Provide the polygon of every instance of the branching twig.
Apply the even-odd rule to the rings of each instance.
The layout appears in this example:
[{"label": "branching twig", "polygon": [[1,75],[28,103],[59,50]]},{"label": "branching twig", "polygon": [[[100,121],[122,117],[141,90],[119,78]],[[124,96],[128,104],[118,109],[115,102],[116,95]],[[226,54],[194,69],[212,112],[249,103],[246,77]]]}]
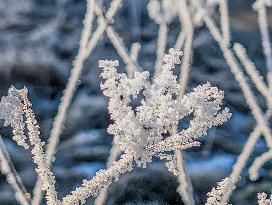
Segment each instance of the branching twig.
[{"label": "branching twig", "polygon": [[103,14],[100,8],[96,5],[95,7],[95,11],[100,20],[106,27],[106,31],[107,35],[118,53],[120,55],[124,62],[127,66],[126,68],[128,73],[131,78],[135,70],[143,70],[137,64],[137,62],[132,60],[128,53],[128,52],[125,46],[121,37],[117,34],[112,26],[107,23],[108,21],[103,15]]},{"label": "branching twig", "polygon": [[[85,61],[95,47],[98,41],[105,29],[105,26],[99,25],[97,29],[93,34],[92,38],[89,40],[91,34],[91,30],[92,26],[90,24],[93,18],[93,13],[95,1],[93,0],[87,0],[87,9],[84,22],[83,30],[80,42],[80,47],[77,55],[73,63],[73,67],[69,78],[62,98],[59,106],[57,115],[56,115],[50,135],[46,151],[46,154],[49,165],[50,166],[54,157],[58,143],[59,143],[59,139],[66,116],[67,110],[69,106],[75,91],[77,83],[81,73]],[[41,198],[42,193],[41,190],[41,182],[38,178],[34,188],[34,192],[33,205],[39,205]],[[111,6],[108,11],[106,15],[110,20],[117,10],[122,0],[115,0],[111,2]]]},{"label": "branching twig", "polygon": [[207,13],[203,8],[200,3],[199,0],[196,0],[198,8],[203,14],[203,19],[206,25],[213,37],[219,45],[223,53],[225,59],[230,68],[231,72],[234,74],[235,78],[239,84],[253,115],[257,122],[262,127],[262,131],[268,144],[271,148],[272,144],[272,137],[271,132],[264,117],[263,113],[256,100],[254,95],[249,86],[244,75],[241,70],[233,54],[233,53],[224,40],[221,35],[216,25]]},{"label": "branching twig", "polygon": [[249,169],[249,175],[250,179],[254,181],[258,179],[259,177],[259,170],[263,164],[267,162],[269,160],[271,160],[272,156],[272,150],[270,150],[266,152],[260,156],[255,159],[253,163]]}]

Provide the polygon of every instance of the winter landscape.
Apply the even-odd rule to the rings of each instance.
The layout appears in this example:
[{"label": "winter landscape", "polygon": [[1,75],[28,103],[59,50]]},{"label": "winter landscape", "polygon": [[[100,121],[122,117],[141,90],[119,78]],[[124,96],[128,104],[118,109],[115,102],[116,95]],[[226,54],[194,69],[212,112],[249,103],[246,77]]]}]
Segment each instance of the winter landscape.
[{"label": "winter landscape", "polygon": [[271,47],[272,25],[272,0],[65,0],[0,0],[0,78],[1,82],[0,121],[0,205],[37,205],[41,204],[56,205],[202,205],[272,205],[272,132],[271,128],[272,96],[272,56]]}]

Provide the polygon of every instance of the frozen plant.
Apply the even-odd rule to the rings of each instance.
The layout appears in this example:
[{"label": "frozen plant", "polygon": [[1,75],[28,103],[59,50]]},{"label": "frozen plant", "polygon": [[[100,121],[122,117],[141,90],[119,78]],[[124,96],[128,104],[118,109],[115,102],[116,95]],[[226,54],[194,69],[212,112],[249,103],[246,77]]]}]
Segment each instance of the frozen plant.
[{"label": "frozen plant", "polygon": [[[169,53],[164,56],[161,71],[151,82],[148,80],[149,74],[147,71],[141,72],[134,71],[134,78],[129,79],[126,74],[121,74],[117,73],[118,61],[100,61],[99,66],[103,68],[102,77],[106,80],[101,86],[104,94],[110,98],[109,103],[109,112],[114,123],[109,126],[108,132],[114,135],[114,140],[120,147],[123,152],[132,155],[138,166],[146,167],[146,163],[151,162],[152,156],[158,156],[165,159],[169,159],[174,165],[175,159],[171,156],[166,157],[164,152],[177,150],[190,143],[196,143],[195,139],[206,133],[208,128],[222,124],[231,116],[227,107],[221,112],[221,105],[223,97],[223,92],[212,86],[208,83],[197,87],[194,91],[186,95],[181,99],[176,98],[181,89],[173,72],[175,65],[181,63],[180,58],[181,52],[170,48]],[[170,133],[173,126],[178,124],[179,120],[189,115],[195,115],[191,121],[189,128],[185,129],[174,135],[166,136]],[[130,105],[132,99],[137,97],[142,90],[145,99],[142,99],[140,105],[134,109]],[[168,167],[173,170],[172,166],[168,163]]]},{"label": "frozen plant", "polygon": [[[101,85],[104,94],[109,97],[109,110],[113,123],[108,127],[108,132],[114,135],[115,143],[120,146],[123,153],[120,160],[114,163],[108,168],[104,170],[99,170],[91,180],[83,180],[82,186],[71,192],[60,200],[55,187],[55,178],[49,167],[43,147],[44,143],[40,139],[39,127],[31,108],[31,104],[28,99],[26,88],[19,90],[11,86],[7,96],[2,97],[1,102],[0,117],[6,121],[5,125],[11,125],[14,130],[19,129],[11,123],[11,119],[18,120],[21,130],[21,134],[19,138],[14,139],[17,143],[23,146],[30,145],[33,161],[37,166],[36,171],[42,182],[42,188],[46,193],[47,204],[52,205],[62,204],[67,205],[73,205],[84,204],[86,199],[91,196],[95,196],[100,192],[102,188],[117,180],[121,174],[132,170],[135,164],[140,167],[146,167],[146,164],[151,162],[153,157],[158,157],[166,161],[166,165],[171,172],[178,175],[177,162],[175,157],[171,152],[178,150],[186,149],[200,144],[196,139],[206,134],[208,129],[214,126],[221,124],[229,119],[231,115],[228,108],[221,109],[222,101],[224,96],[223,92],[212,86],[208,83],[197,87],[190,93],[186,94],[181,98],[176,98],[181,90],[173,71],[175,65],[181,63],[180,59],[181,51],[170,49],[168,54],[164,56],[160,74],[156,76],[153,80],[149,81],[149,72],[145,71],[141,72],[135,71],[132,79],[128,78],[126,74],[117,72],[118,61],[112,61],[104,60],[99,62],[99,66],[103,68],[101,76],[106,80]],[[173,126],[178,124],[180,120],[188,115],[193,116],[188,128],[182,130],[175,134],[170,134]],[[132,108],[131,103],[132,99],[137,97],[141,93],[143,93],[143,98],[138,107]],[[28,131],[27,137],[23,134],[26,127]],[[11,104],[15,106],[11,109]]]}]

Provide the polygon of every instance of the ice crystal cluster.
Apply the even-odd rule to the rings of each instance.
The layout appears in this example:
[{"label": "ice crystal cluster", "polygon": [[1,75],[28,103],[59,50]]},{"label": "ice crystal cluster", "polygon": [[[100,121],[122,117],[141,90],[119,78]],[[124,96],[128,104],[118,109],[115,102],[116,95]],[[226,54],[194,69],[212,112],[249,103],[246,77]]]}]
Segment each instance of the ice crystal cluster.
[{"label": "ice crystal cluster", "polygon": [[[117,72],[118,61],[101,60],[98,66],[103,68],[102,76],[105,80],[101,85],[103,92],[109,99],[109,104],[108,108],[113,122],[108,128],[108,132],[113,135],[115,141],[123,152],[131,155],[139,167],[145,167],[147,163],[151,162],[154,156],[166,159],[168,168],[173,172],[177,173],[174,168],[175,160],[173,156],[165,153],[181,149],[185,146],[195,146],[199,144],[196,140],[199,137],[206,134],[207,129],[225,122],[231,115],[228,108],[221,110],[222,100],[224,96],[223,92],[212,86],[208,83],[197,87],[192,92],[185,95],[181,98],[179,96],[180,85],[177,81],[177,77],[172,73],[176,64],[181,64],[180,60],[181,52],[170,48],[169,53],[164,56],[161,72],[150,81],[148,71],[139,72],[135,70],[133,78],[128,78],[126,74]],[[178,124],[181,119],[191,114],[193,117],[188,128],[182,130],[176,134],[172,134],[172,128]],[[131,107],[132,99],[139,97],[142,93],[144,98],[140,101],[140,105],[135,108]]]},{"label": "ice crystal cluster", "polygon": [[26,137],[24,134],[24,129],[25,125],[23,121],[23,106],[21,101],[19,97],[20,96],[17,90],[17,89],[12,86],[9,90],[7,96],[3,96],[1,99],[0,106],[0,119],[4,119],[4,125],[6,126],[10,125],[13,129],[13,138],[18,144],[19,145],[25,147],[23,148],[28,148],[28,146],[26,143]]},{"label": "ice crystal cluster", "polygon": [[267,194],[265,193],[258,193],[258,204],[261,205],[272,205],[272,195],[270,195],[270,198],[267,198]]}]

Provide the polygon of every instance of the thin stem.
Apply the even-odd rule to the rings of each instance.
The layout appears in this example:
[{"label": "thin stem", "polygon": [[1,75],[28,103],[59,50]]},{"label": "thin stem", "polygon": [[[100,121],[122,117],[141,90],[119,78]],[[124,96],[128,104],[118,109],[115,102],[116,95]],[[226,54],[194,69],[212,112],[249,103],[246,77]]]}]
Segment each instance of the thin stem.
[{"label": "thin stem", "polygon": [[176,152],[175,150],[175,155],[177,158],[178,170],[179,172],[178,177],[179,185],[177,190],[180,195],[182,198],[184,204],[187,205],[194,205],[195,203],[193,195],[193,188],[192,183],[187,171],[186,172],[185,162],[183,157],[183,153],[181,150],[177,150]]},{"label": "thin stem", "polygon": [[272,85],[272,77],[271,79],[272,73],[272,53],[271,48],[270,37],[268,27],[267,17],[266,8],[265,2],[262,0],[257,0],[253,6],[256,11],[257,9],[258,17],[258,21],[259,29],[261,34],[262,40],[262,44],[264,55],[265,55],[267,72],[267,78],[270,88]]},{"label": "thin stem", "polygon": [[[180,68],[180,74],[179,81],[181,89],[179,95],[179,99],[184,95],[186,87],[187,87],[190,69],[190,65],[192,53],[193,30],[192,20],[190,15],[188,6],[186,0],[178,0],[177,2],[179,10],[179,14],[180,22],[182,23],[183,27],[182,33],[184,34],[185,41],[183,59],[182,64]],[[194,205],[195,203],[193,193],[193,187],[189,176],[186,170],[185,163],[183,158],[183,154],[181,150],[176,150],[175,155],[177,159],[179,175],[178,176],[179,186],[177,190],[181,197],[185,205]],[[173,133],[177,133],[178,129],[176,125],[173,130]]]},{"label": "thin stem", "polygon": [[155,66],[154,67],[155,75],[157,75],[160,71],[162,63],[162,59],[165,53],[166,46],[167,40],[167,31],[168,33],[167,23],[164,21],[162,21],[159,25],[158,36],[157,41],[156,58]]},{"label": "thin stem", "polygon": [[263,165],[265,163],[269,160],[271,160],[272,156],[272,150],[270,150],[264,153],[260,156],[255,159],[253,163],[249,169],[249,175],[250,179],[254,181],[258,179],[259,177],[259,170]]},{"label": "thin stem", "polygon": [[23,105],[23,110],[25,114],[26,119],[26,123],[28,131],[29,141],[32,147],[31,150],[33,162],[37,165],[36,169],[35,169],[39,177],[42,182],[42,187],[40,188],[46,192],[46,196],[47,204],[50,205],[58,205],[61,203],[59,202],[57,194],[55,184],[55,178],[53,174],[50,169],[49,165],[47,161],[46,156],[43,149],[44,142],[40,139],[40,133],[39,129],[40,129],[32,109],[32,106],[27,96],[27,90],[26,88],[19,91],[21,96],[20,97],[22,101]]},{"label": "thin stem", "polygon": [[177,38],[176,42],[174,46],[175,49],[180,50],[181,50],[184,44],[184,43],[186,36],[184,29],[182,29],[179,34]]},{"label": "thin stem", "polygon": [[103,15],[103,14],[100,8],[96,5],[95,7],[95,11],[97,15],[103,23],[104,23],[106,27],[106,31],[107,35],[118,53],[121,57],[127,66],[126,68],[127,70],[128,75],[131,77],[133,76],[134,71],[138,70],[142,70],[137,64],[136,62],[132,60],[128,53],[128,51],[125,46],[123,42],[123,39],[117,34],[112,26],[108,25],[107,20]]},{"label": "thin stem", "polygon": [[221,28],[222,32],[222,34],[224,41],[228,44],[226,45],[230,45],[230,33],[229,14],[228,9],[227,0],[219,0],[220,19]]},{"label": "thin stem", "polygon": [[0,137],[0,169],[3,174],[6,175],[7,181],[11,186],[13,189],[15,193],[15,197],[19,204],[24,205],[29,205],[31,200],[30,195],[26,190],[26,189],[11,160],[1,135]]},{"label": "thin stem", "polygon": [[249,59],[246,53],[246,49],[240,44],[239,43],[235,43],[234,47],[234,51],[235,51],[237,56],[241,62],[245,69],[248,74],[251,78],[256,87],[259,91],[265,98],[267,102],[269,109],[271,109],[272,107],[272,95],[269,89],[263,80],[256,68],[254,63]]}]

